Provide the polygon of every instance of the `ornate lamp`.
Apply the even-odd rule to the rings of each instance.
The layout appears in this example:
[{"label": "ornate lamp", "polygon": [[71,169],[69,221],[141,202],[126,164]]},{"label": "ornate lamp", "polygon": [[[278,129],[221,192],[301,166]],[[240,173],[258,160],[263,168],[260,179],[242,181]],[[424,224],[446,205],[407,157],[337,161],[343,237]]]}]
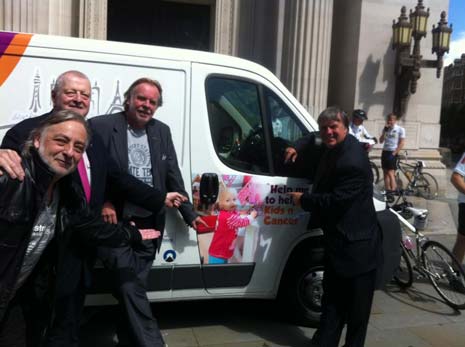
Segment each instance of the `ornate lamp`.
[{"label": "ornate lamp", "polygon": [[404,5],[401,9],[401,14],[399,18],[397,24],[394,19],[392,24],[393,34],[393,39],[392,48],[395,49],[405,47],[410,47],[411,43],[412,35],[412,24],[408,20],[406,13],[406,8]]},{"label": "ornate lamp", "polygon": [[441,18],[436,28],[433,24],[432,34],[433,40],[432,49],[432,53],[436,53],[438,57],[437,76],[439,78],[441,73],[441,69],[443,65],[443,57],[444,53],[448,53],[449,51],[451,32],[452,34],[452,23],[449,28],[447,25],[446,16],[446,12],[442,10],[441,14]]},{"label": "ornate lamp", "polygon": [[[444,53],[449,51],[450,36],[452,32],[452,26],[447,27],[446,14],[443,10],[441,14],[441,19],[436,28],[433,24],[432,34],[433,38],[433,47],[432,52],[437,54],[437,60],[423,60],[420,51],[420,40],[427,35],[427,22],[430,12],[428,7],[427,11],[423,5],[423,0],[419,0],[414,11],[410,10],[409,18],[407,17],[405,5],[401,9],[401,14],[397,22],[393,21],[393,35],[392,48],[396,50],[396,61],[395,65],[396,83],[396,88],[394,104],[394,112],[400,116],[404,115],[409,97],[416,92],[418,78],[421,78],[420,67],[427,67],[436,68],[437,72],[436,74],[439,79],[443,63],[443,57]],[[412,54],[410,54],[412,38],[414,42]]]}]

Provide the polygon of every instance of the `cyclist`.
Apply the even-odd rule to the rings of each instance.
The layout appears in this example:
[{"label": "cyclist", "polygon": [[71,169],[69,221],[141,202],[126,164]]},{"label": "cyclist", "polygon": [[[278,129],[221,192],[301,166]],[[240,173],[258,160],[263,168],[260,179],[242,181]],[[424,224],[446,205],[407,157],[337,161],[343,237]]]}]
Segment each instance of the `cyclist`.
[{"label": "cyclist", "polygon": [[457,260],[462,263],[464,258],[465,252],[465,152],[455,167],[451,177],[451,182],[458,192],[458,206],[459,208],[457,234],[456,240],[452,251]]},{"label": "cyclist", "polygon": [[364,126],[363,127],[363,122],[368,119],[365,111],[360,109],[353,110],[351,121],[349,125],[349,133],[356,137],[358,141],[363,144],[368,151],[374,144],[378,143],[376,137],[371,136]]},{"label": "cyclist", "polygon": [[398,116],[393,113],[387,115],[387,120],[380,139],[380,143],[384,143],[381,160],[384,178],[385,190],[388,191],[393,191],[397,189],[395,174],[398,155],[405,143],[405,129],[401,127],[397,124]]}]

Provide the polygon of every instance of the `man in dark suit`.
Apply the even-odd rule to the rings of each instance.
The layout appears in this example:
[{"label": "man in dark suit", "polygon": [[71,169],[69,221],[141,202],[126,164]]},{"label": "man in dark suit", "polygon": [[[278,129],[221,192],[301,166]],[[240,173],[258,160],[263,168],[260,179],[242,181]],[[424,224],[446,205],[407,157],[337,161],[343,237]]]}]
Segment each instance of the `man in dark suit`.
[{"label": "man in dark suit", "polygon": [[[124,112],[96,117],[91,120],[92,127],[101,138],[107,149],[109,155],[121,170],[125,170],[144,182],[162,191],[173,190],[187,196],[178,163],[169,127],[153,117],[158,107],[162,106],[162,88],[159,82],[146,78],[140,78],[131,85],[124,95]],[[114,278],[118,281],[115,295],[128,314],[127,319],[119,323],[118,330],[119,345],[142,346],[164,346],[162,338],[151,312],[146,293],[146,281],[157,249],[159,249],[162,238],[158,238],[158,243],[148,242],[134,252],[138,280],[130,283],[120,280],[128,276],[120,262],[127,255],[121,253],[116,249],[106,249],[105,259],[111,259],[114,266]],[[132,204],[117,194],[113,194],[105,209],[104,218],[111,223],[123,218],[133,220],[137,226],[151,226],[164,233],[165,213],[152,214],[136,205]],[[186,201],[178,208],[186,223],[196,229],[199,222],[206,225],[195,212],[191,203]],[[129,333],[126,337],[126,328],[129,328]]]},{"label": "man in dark suit", "polygon": [[[128,174],[126,170],[121,171],[109,159],[100,138],[94,134],[86,151],[82,165],[84,172],[80,173],[76,171],[73,175],[73,179],[83,185],[82,180],[85,173],[89,191],[88,199],[89,209],[96,211],[101,211],[105,200],[105,191],[109,187],[128,200],[138,204],[151,211],[159,211],[160,201],[167,206],[178,206],[185,198],[179,193],[167,193],[150,187]],[[83,260],[88,257],[90,250],[74,247],[67,252],[67,256],[64,260],[66,272],[59,274],[57,282],[62,285],[56,289],[58,299],[55,304],[55,319],[49,331],[47,346],[78,346],[79,323],[86,289],[90,284],[90,272],[93,262],[93,258],[87,263]],[[71,110],[85,117],[89,110],[91,91],[90,82],[86,75],[78,71],[67,71],[58,77],[52,92],[53,111],[66,110]],[[43,115],[25,120],[17,124],[7,132],[3,140],[0,152],[0,168],[13,178],[24,179],[24,174],[18,153],[31,130],[38,126],[42,120],[46,119],[52,112]]]},{"label": "man in dark suit", "polygon": [[[347,324],[345,347],[363,346],[365,338],[375,287],[376,271],[381,255],[381,242],[373,200],[373,178],[367,155],[354,137],[348,134],[348,118],[338,107],[329,107],[320,114],[318,120],[321,137],[325,147],[316,172],[311,192],[303,193],[290,193],[293,197],[294,203],[311,212],[311,227],[322,227],[324,232],[325,252],[325,270],[323,283],[322,314],[318,341],[314,341],[319,346],[338,346],[343,326]],[[295,154],[292,149],[288,149],[288,155]]]}]

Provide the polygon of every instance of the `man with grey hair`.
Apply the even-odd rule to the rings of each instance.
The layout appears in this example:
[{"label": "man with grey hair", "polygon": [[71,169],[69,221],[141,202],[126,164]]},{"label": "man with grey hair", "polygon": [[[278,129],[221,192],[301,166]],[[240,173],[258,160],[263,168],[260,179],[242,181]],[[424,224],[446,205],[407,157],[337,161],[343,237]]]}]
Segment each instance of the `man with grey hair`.
[{"label": "man with grey hair", "polygon": [[[23,312],[35,311],[27,304],[35,288],[35,281],[27,281],[32,273],[42,274],[45,267],[53,265],[59,272],[63,265],[64,251],[70,242],[81,242],[94,245],[120,246],[130,242],[156,238],[160,234],[154,230],[144,230],[140,232],[133,226],[111,225],[106,223],[86,209],[81,201],[86,198],[78,185],[65,177],[75,170],[84,153],[89,141],[89,129],[82,116],[72,111],[64,110],[50,114],[38,128],[33,130],[23,150],[21,164],[26,174],[23,181],[12,179],[7,175],[0,176],[0,346],[15,346],[40,345],[40,337],[27,335],[26,324],[41,324],[32,320],[48,321],[47,315],[52,312],[33,312],[24,316]],[[56,255],[48,259],[52,264],[39,262],[46,249]],[[53,284],[49,284],[46,290],[51,297],[54,292]],[[160,201],[159,208],[164,205]]]},{"label": "man with grey hair", "polygon": [[[298,192],[291,193],[295,204],[311,212],[310,228],[322,228],[324,233],[325,265],[323,288],[321,326],[312,342],[319,346],[338,346],[343,327],[347,325],[345,346],[363,346],[371,308],[376,278],[376,271],[381,258],[381,239],[375,209],[373,203],[373,178],[367,155],[355,137],[348,134],[349,120],[342,110],[336,107],[329,107],[320,114],[318,121],[320,134],[325,148],[316,171],[311,192],[302,193]],[[287,159],[295,159],[296,149],[287,149]]]}]

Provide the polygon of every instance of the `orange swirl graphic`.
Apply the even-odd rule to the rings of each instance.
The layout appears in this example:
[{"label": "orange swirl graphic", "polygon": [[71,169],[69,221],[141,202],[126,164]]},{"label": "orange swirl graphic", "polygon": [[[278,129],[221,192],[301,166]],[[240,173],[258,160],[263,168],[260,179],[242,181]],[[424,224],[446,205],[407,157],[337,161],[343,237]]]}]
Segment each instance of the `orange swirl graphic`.
[{"label": "orange swirl graphic", "polygon": [[0,86],[2,86],[16,66],[20,60],[30,41],[32,37],[32,34],[16,34],[8,46],[5,50],[4,53],[0,58]]}]

